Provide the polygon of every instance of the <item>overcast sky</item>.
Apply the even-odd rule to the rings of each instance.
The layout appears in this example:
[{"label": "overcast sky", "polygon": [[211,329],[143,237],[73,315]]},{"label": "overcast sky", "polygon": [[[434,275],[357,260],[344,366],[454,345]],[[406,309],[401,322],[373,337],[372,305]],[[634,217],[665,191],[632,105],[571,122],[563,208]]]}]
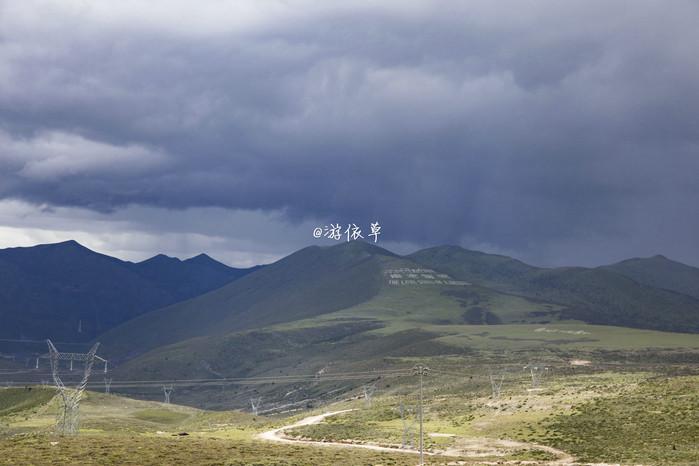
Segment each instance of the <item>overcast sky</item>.
[{"label": "overcast sky", "polygon": [[136,261],[159,252],[185,257],[204,252],[236,266],[271,261],[309,244],[331,244],[312,237],[313,228],[334,222],[359,224],[367,235],[370,223],[378,220],[383,226],[379,244],[401,252],[446,243],[512,255],[538,265],[598,265],[633,256],[663,255],[699,266],[699,3],[694,1],[385,1],[86,1],[0,0],[0,248],[74,238],[99,251]]}]

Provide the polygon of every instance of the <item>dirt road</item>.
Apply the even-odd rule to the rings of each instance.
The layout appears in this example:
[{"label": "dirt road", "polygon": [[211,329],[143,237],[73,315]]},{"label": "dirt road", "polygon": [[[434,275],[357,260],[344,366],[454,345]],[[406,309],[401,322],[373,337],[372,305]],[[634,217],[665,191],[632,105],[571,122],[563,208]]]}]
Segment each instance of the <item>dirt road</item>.
[{"label": "dirt road", "polygon": [[415,454],[418,451],[364,444],[353,444],[337,442],[324,442],[289,438],[284,435],[284,431],[292,429],[297,427],[316,424],[329,417],[352,411],[354,409],[348,409],[332,412],[328,412],[318,415],[307,417],[295,423],[271,430],[263,432],[257,435],[257,438],[268,441],[285,443],[306,444],[316,446],[350,448],[362,448],[377,451],[383,451],[397,453]]},{"label": "dirt road", "polygon": [[[301,444],[326,447],[347,448],[361,448],[375,451],[411,454],[418,454],[418,450],[407,449],[366,444],[315,441],[291,438],[285,435],[285,431],[295,428],[319,423],[328,417],[334,416],[353,411],[353,409],[329,412],[304,418],[295,423],[260,433],[256,437],[262,440],[274,442]],[[512,441],[481,439],[472,439],[473,445],[481,450],[487,445],[492,448],[532,448],[548,452],[558,457],[558,459],[545,463],[552,466],[567,466],[578,465],[571,456],[564,452],[555,448]],[[433,456],[437,455],[444,456],[468,458],[468,451],[450,449],[442,452],[434,453],[425,452],[426,455]],[[482,461],[473,457],[473,461],[479,464],[542,464],[541,462],[515,461],[500,461],[496,462]]]}]

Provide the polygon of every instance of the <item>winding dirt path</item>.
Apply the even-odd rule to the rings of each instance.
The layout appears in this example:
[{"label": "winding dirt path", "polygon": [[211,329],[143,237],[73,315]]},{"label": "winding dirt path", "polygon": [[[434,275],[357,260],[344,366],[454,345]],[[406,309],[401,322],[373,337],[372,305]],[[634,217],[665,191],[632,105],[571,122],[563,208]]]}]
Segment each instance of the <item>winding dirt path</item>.
[{"label": "winding dirt path", "polygon": [[[316,441],[292,438],[285,435],[285,431],[298,427],[316,424],[329,417],[353,411],[353,409],[345,409],[307,417],[291,424],[257,434],[258,439],[272,442],[301,444],[325,447],[348,448],[360,448],[375,451],[418,455],[418,450],[395,447],[389,447],[367,444]],[[566,466],[579,465],[572,456],[560,450],[546,446],[513,441],[497,440],[496,445],[509,448],[528,448],[541,450],[556,455],[558,459],[545,463],[552,466]],[[440,452],[425,452],[425,455],[434,456],[443,456],[468,458],[468,452],[452,449]],[[473,461],[479,464],[543,464],[536,461],[499,461],[495,462],[483,461],[473,457]],[[472,439],[476,441],[481,440],[485,443],[493,440],[485,439]]]},{"label": "winding dirt path", "polygon": [[329,442],[315,441],[291,438],[285,436],[284,432],[293,428],[320,423],[325,418],[353,411],[353,409],[347,409],[333,412],[328,412],[318,415],[307,417],[295,423],[260,433],[256,437],[263,440],[275,442],[301,444],[329,447],[352,448],[361,448],[376,451],[381,451],[399,453],[415,454],[418,451],[364,444],[354,444],[338,442]]}]

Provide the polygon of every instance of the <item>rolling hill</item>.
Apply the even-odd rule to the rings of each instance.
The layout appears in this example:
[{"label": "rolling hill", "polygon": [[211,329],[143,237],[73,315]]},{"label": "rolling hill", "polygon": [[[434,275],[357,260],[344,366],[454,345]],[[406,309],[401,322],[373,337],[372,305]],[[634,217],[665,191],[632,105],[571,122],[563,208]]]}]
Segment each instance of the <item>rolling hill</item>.
[{"label": "rolling hill", "polygon": [[699,299],[693,294],[694,278],[699,276],[699,269],[663,259],[632,260],[611,266],[592,268],[575,267],[545,268],[533,267],[511,258],[472,251],[453,246],[444,246],[419,251],[407,257],[424,266],[448,273],[457,278],[498,290],[564,306],[561,318],[579,320],[589,323],[682,332],[699,332]]},{"label": "rolling hill", "polygon": [[604,267],[604,268],[623,275],[645,285],[669,290],[695,297],[699,299],[699,269],[669,259],[661,255],[657,255],[649,258],[638,258],[630,259]]},{"label": "rolling hill", "polygon": [[308,247],[207,294],[145,314],[101,335],[100,340],[112,359],[126,359],[154,348],[194,337],[217,335],[312,317],[346,308],[368,300],[379,292],[381,284],[382,264],[401,260],[391,252],[365,243],[354,242],[334,248]]},{"label": "rolling hill", "polygon": [[[121,379],[218,378],[312,373],[330,364],[338,370],[367,370],[395,359],[468,353],[478,350],[532,350],[557,348],[564,351],[587,348],[699,347],[697,335],[659,332],[655,330],[699,332],[699,301],[691,296],[645,285],[605,268],[537,268],[503,256],[494,256],[453,247],[433,248],[404,257],[367,243],[353,242],[327,247],[311,246],[207,294],[139,316],[100,335],[104,355],[117,365],[115,376]],[[215,403],[206,395],[192,393],[193,403]]]},{"label": "rolling hill", "polygon": [[108,329],[145,312],[205,293],[232,281],[256,269],[236,269],[217,262],[204,254],[184,261],[160,255],[140,263],[128,262],[94,252],[74,241],[0,250],[0,338],[27,339],[52,338],[61,341],[87,341]]}]

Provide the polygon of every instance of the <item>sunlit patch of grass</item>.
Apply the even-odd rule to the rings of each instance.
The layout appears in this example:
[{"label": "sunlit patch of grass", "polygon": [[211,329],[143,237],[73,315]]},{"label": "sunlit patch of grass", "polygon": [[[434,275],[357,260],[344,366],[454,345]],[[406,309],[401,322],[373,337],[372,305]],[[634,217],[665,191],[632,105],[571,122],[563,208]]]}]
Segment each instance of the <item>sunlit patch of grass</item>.
[{"label": "sunlit patch of grass", "polygon": [[164,424],[177,424],[183,421],[189,417],[189,415],[184,413],[163,409],[150,408],[138,411],[132,415],[137,419]]}]

